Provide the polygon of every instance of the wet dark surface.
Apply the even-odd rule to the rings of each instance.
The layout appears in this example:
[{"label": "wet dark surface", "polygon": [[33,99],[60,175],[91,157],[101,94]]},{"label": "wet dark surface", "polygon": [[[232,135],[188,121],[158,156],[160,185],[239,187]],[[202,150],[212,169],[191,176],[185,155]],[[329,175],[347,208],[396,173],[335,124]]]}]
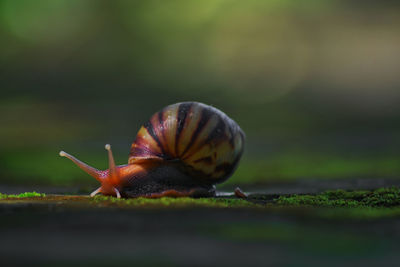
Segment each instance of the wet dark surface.
[{"label": "wet dark surface", "polygon": [[[292,213],[235,209],[132,210],[104,209],[73,209],[59,206],[33,205],[28,204],[7,206],[2,204],[0,208],[2,215],[1,226],[1,262],[9,264],[52,264],[59,263],[104,265],[118,263],[133,263],[155,265],[162,265],[166,264],[187,266],[192,265],[264,265],[287,264],[291,265],[314,264],[344,264],[349,266],[353,264],[374,265],[380,263],[393,263],[400,260],[397,250],[400,233],[400,220],[394,219],[356,222],[348,222],[312,219],[298,211]],[[276,230],[276,235],[250,239],[226,235],[223,230],[233,226],[247,230],[253,226]],[[306,236],[295,234],[288,238],[286,228],[310,232],[310,241]],[[319,239],[318,234],[330,231],[329,238],[324,240],[324,233]],[[338,238],[332,238],[331,233],[338,234]],[[283,238],[279,238],[280,230]]]},{"label": "wet dark surface", "polygon": [[400,259],[400,218],[396,216],[370,219],[355,219],[317,216],[319,210],[310,208],[226,208],[186,207],[181,208],[169,207],[133,208],[89,206],[79,202],[55,201],[45,203],[13,200],[0,202],[0,262],[2,266],[19,265],[92,265],[105,266],[118,264],[123,265],[158,266],[263,266],[267,265],[302,266],[308,265],[347,266],[374,266],[381,264],[394,266]]}]

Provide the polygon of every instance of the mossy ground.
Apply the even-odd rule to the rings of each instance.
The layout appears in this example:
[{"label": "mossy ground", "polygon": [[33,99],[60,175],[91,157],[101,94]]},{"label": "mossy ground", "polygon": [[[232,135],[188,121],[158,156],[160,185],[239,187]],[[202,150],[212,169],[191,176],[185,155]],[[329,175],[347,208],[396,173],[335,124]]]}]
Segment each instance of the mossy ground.
[{"label": "mossy ground", "polygon": [[119,199],[114,197],[100,196],[96,196],[91,200],[95,203],[99,204],[106,203],[111,204],[115,204],[119,206],[140,207],[180,207],[195,206],[200,207],[223,208],[234,207],[238,208],[247,207],[254,207],[258,206],[258,205],[242,199],[215,198],[200,198],[196,199],[187,197],[180,198],[176,198],[164,197],[157,199],[142,198],[130,199]]},{"label": "mossy ground", "polygon": [[97,207],[110,207],[133,208],[162,207],[176,208],[189,207],[199,207],[222,208],[234,207],[238,208],[253,207],[261,206],[243,199],[223,198],[191,198],[187,197],[177,198],[164,197],[155,199],[143,198],[143,197],[132,199],[119,199],[115,197],[105,196],[98,195],[94,197],[73,195],[47,195],[34,192],[26,192],[16,195],[0,194],[0,200],[4,202],[13,203],[23,202],[44,203],[73,204],[79,203],[83,205],[89,205]]},{"label": "mossy ground", "polygon": [[38,198],[42,198],[46,196],[46,195],[42,193],[38,193],[33,191],[34,192],[27,192],[19,194],[4,194],[0,193],[0,199],[4,199],[9,198],[13,199],[15,198],[19,199],[30,198],[36,197]]},{"label": "mossy ground", "polygon": [[99,207],[140,208],[186,208],[190,207],[209,208],[253,208],[275,212],[296,212],[300,210],[311,216],[334,218],[376,218],[391,217],[400,215],[400,188],[396,187],[382,188],[374,190],[362,190],[348,191],[342,190],[326,191],[319,194],[289,195],[275,196],[256,194],[252,194],[246,199],[240,199],[232,197],[202,198],[173,198],[165,197],[157,199],[140,198],[130,199],[120,199],[113,197],[99,195],[93,198],[87,196],[67,195],[47,195],[34,192],[28,192],[17,195],[12,195],[0,194],[0,198],[1,202],[16,203],[23,201],[25,202],[42,203],[56,203],[60,205],[77,205]]},{"label": "mossy ground", "polygon": [[[400,218],[399,187],[391,187],[374,190],[346,191],[342,190],[328,191],[313,195],[272,195],[250,194],[249,199],[239,199],[232,197],[200,198],[118,199],[114,197],[98,196],[92,198],[86,195],[47,195],[31,192],[14,195],[0,194],[0,212],[8,213],[0,221],[0,233],[3,239],[0,256],[5,259],[14,260],[13,255],[20,250],[33,252],[29,259],[39,254],[43,260],[52,260],[57,263],[67,261],[73,264],[82,264],[115,263],[113,256],[117,255],[120,262],[148,262],[156,258],[160,261],[160,265],[171,262],[178,266],[184,256],[184,263],[195,262],[204,262],[204,255],[226,262],[226,257],[235,263],[239,262],[244,265],[247,259],[265,263],[295,263],[312,261],[321,264],[328,262],[342,263],[351,260],[360,265],[366,259],[373,264],[379,262],[390,263],[398,258],[399,241],[398,220]],[[31,240],[45,240],[38,243]],[[64,250],[72,252],[65,255]],[[296,258],[296,262],[287,260]]]},{"label": "mossy ground", "polygon": [[400,189],[397,187],[392,187],[388,188],[381,188],[374,190],[359,190],[351,191],[339,190],[327,191],[314,195],[296,195],[281,196],[273,200],[273,204],[269,205],[294,208],[309,208],[314,209],[315,215],[319,217],[332,218],[345,218],[364,219],[385,218],[396,217],[400,215]]},{"label": "mossy ground", "polygon": [[388,188],[381,188],[371,191],[367,190],[349,191],[342,190],[326,191],[320,194],[314,195],[301,195],[281,196],[275,200],[275,203],[279,205],[304,206],[340,207],[393,207],[400,206],[400,189],[396,187],[392,187]]}]

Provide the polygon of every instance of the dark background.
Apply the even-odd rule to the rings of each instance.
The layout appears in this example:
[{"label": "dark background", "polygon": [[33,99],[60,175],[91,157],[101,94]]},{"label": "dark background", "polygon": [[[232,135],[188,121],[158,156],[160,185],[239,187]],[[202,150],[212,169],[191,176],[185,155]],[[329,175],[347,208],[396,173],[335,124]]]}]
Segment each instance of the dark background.
[{"label": "dark background", "polygon": [[194,1],[162,1],[18,0],[0,0],[0,184],[32,184],[93,186],[96,182],[65,159],[59,158],[58,153],[62,149],[98,168],[106,168],[107,160],[104,144],[111,143],[118,164],[126,164],[130,145],[141,125],[154,113],[166,105],[181,101],[200,101],[221,109],[238,122],[247,135],[247,147],[240,167],[228,184],[266,183],[304,179],[322,179],[358,177],[397,177],[400,171],[399,137],[400,93],[400,7],[396,1],[315,1],[257,1],[212,0]]}]

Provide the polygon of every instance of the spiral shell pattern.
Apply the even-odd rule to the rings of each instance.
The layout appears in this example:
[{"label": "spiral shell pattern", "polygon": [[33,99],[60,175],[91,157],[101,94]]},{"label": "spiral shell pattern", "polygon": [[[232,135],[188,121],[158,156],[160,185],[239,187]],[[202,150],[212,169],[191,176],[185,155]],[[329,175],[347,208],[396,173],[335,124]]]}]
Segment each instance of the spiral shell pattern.
[{"label": "spiral shell pattern", "polygon": [[243,151],[245,135],[238,125],[223,112],[213,107],[197,102],[183,102],[168,106],[153,115],[140,129],[135,140],[132,145],[128,163],[132,164],[140,160],[146,159],[179,160],[188,171],[193,170],[193,173],[204,179],[208,179],[214,183],[222,182],[228,178],[236,168]]}]

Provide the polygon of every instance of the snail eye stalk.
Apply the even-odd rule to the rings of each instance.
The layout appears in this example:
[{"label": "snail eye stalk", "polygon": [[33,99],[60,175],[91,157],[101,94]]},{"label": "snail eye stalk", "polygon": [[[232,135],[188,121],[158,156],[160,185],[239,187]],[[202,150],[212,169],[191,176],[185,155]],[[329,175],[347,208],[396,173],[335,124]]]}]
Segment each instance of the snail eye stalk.
[{"label": "snail eye stalk", "polygon": [[112,179],[116,179],[118,175],[114,159],[110,144],[106,144],[105,147],[105,148],[108,152],[109,164],[109,178]]},{"label": "snail eye stalk", "polygon": [[59,154],[60,156],[65,157],[69,159],[77,165],[77,166],[90,175],[100,182],[102,181],[102,171],[99,170],[94,168],[79,160],[73,156],[63,151],[60,151]]},{"label": "snail eye stalk", "polygon": [[109,170],[102,171],[94,168],[79,160],[73,156],[63,151],[60,151],[59,156],[65,157],[69,159],[73,162],[80,168],[93,177],[101,183],[100,187],[90,194],[92,197],[99,193],[102,193],[108,195],[115,195],[116,197],[121,198],[121,195],[119,191],[115,186],[115,184],[118,184],[119,178],[119,173],[116,167],[110,144],[106,144],[104,148],[108,151],[109,165]]}]

